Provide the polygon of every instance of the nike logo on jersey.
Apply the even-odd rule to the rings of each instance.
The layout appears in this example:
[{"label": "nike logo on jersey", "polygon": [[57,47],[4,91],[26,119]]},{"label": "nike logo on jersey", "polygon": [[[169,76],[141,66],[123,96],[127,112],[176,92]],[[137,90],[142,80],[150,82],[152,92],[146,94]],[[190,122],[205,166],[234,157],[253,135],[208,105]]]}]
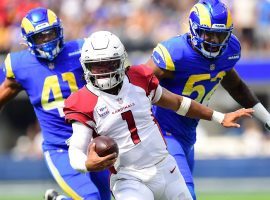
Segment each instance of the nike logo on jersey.
[{"label": "nike logo on jersey", "polygon": [[173,173],[175,171],[176,167],[176,165],[171,171],[170,169],[170,173]]},{"label": "nike logo on jersey", "polygon": [[240,58],[240,55],[234,55],[227,58],[229,59],[227,60],[238,59]]},{"label": "nike logo on jersey", "polygon": [[77,50],[79,51],[76,51],[69,53],[68,54],[69,57],[77,55],[81,53],[81,50]]}]

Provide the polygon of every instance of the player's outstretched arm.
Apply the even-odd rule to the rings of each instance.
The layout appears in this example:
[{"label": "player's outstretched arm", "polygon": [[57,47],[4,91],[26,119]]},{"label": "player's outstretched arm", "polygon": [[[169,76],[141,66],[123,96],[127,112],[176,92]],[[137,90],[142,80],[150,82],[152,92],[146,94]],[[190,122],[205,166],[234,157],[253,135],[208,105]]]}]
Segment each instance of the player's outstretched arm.
[{"label": "player's outstretched arm", "polygon": [[21,90],[21,86],[15,81],[15,79],[10,78],[6,78],[4,81],[0,86],[0,109],[9,101],[15,97]]},{"label": "player's outstretched arm", "polygon": [[242,106],[246,108],[250,107],[254,109],[254,116],[262,122],[263,122],[267,130],[270,131],[270,114],[263,105],[262,105],[254,94],[244,82],[238,75],[236,71],[233,69],[226,73],[226,74],[221,83],[224,88],[225,88],[235,101],[236,101]]},{"label": "player's outstretched arm", "polygon": [[155,104],[162,107],[176,111],[177,114],[193,118],[197,118],[212,121],[210,120],[215,121],[221,124],[225,127],[240,127],[240,125],[236,123],[237,120],[242,117],[251,117],[252,112],[253,114],[253,109],[241,109],[234,112],[224,114],[213,110],[205,106],[194,101],[189,98],[185,97],[172,93],[164,88],[163,88],[161,97],[160,98]]}]

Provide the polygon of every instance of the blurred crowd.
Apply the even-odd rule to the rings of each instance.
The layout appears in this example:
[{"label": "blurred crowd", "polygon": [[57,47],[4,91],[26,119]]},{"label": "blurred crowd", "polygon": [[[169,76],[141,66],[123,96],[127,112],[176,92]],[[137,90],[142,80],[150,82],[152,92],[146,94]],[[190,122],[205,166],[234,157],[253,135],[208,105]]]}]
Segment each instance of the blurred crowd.
[{"label": "blurred crowd", "polygon": [[[164,40],[174,35],[180,34],[188,31],[188,17],[190,8],[198,1],[194,0],[99,0],[23,0],[0,0],[0,53],[6,53],[20,48],[19,44],[23,42],[20,35],[20,24],[22,17],[26,14],[29,9],[40,6],[44,6],[49,8],[56,12],[63,22],[65,30],[65,36],[66,40],[84,37],[93,31],[98,30],[109,30],[117,34],[126,44],[129,51],[149,50],[154,47],[157,42]],[[251,56],[255,54],[266,55],[270,50],[270,42],[269,38],[270,30],[270,0],[223,0],[230,8],[233,14],[234,24],[234,32],[239,38],[242,44],[243,52],[244,56]]]}]

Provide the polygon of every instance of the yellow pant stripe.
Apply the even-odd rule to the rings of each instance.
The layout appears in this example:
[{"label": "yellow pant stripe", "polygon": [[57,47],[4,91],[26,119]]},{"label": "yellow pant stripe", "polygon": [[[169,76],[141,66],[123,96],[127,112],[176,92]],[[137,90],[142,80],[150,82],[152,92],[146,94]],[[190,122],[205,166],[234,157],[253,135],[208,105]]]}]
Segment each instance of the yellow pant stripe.
[{"label": "yellow pant stripe", "polygon": [[66,193],[72,198],[75,200],[83,200],[83,198],[78,195],[65,181],[61,176],[57,169],[53,163],[50,156],[49,151],[45,152],[45,158],[48,164],[49,168],[53,175],[56,181],[65,193]]}]

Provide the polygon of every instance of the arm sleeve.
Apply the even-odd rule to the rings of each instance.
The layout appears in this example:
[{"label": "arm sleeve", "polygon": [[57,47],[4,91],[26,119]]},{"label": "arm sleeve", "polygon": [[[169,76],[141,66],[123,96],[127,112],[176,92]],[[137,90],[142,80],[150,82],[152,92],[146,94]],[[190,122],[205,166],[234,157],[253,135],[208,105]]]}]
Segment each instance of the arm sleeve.
[{"label": "arm sleeve", "polygon": [[79,102],[80,96],[76,93],[74,93],[66,99],[64,103],[64,108],[63,110],[65,115],[65,119],[67,123],[71,123],[75,121],[79,122],[90,128],[94,129],[95,121],[94,123],[93,117],[92,117],[85,111],[81,111],[84,104],[80,104],[80,100]]},{"label": "arm sleeve", "polygon": [[73,133],[70,139],[70,144],[68,152],[69,154],[70,163],[73,169],[74,169],[81,172],[87,172],[86,168],[85,163],[87,159],[87,154],[88,146],[91,140],[93,132],[93,130],[87,127],[83,124],[79,122],[74,122],[73,124],[72,122]]},{"label": "arm sleeve", "polygon": [[[159,84],[155,91],[153,91],[153,95],[152,102],[153,104],[157,102],[157,100],[158,102],[162,95],[162,88]],[[150,94],[151,96],[151,93]]]},{"label": "arm sleeve", "polygon": [[6,57],[4,62],[2,66],[1,67],[5,75],[5,77],[10,78],[15,78],[14,72],[13,71],[11,59],[11,55],[9,54],[8,53],[7,57]]},{"label": "arm sleeve", "polygon": [[148,96],[151,100],[152,104],[153,103],[157,102],[160,98],[162,93],[162,89],[160,85],[159,86],[159,81],[156,76],[152,74],[150,81],[148,85],[148,92],[146,93],[150,94]]}]

